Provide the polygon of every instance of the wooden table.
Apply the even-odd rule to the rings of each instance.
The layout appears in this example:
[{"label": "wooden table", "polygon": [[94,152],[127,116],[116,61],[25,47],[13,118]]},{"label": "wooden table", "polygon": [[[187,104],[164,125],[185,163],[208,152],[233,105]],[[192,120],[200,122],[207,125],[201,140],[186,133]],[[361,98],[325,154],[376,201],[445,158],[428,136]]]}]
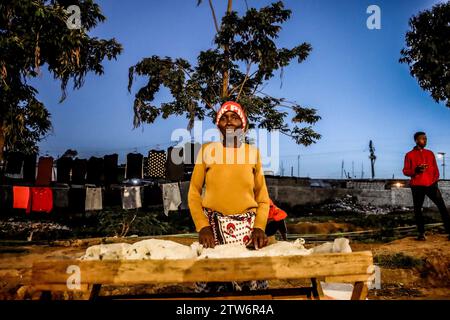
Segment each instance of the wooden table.
[{"label": "wooden table", "polygon": [[[357,300],[366,298],[368,290],[367,283],[374,278],[373,256],[370,251],[347,253],[314,254],[303,256],[256,257],[247,258],[162,260],[124,260],[102,261],[58,260],[34,262],[32,270],[32,280],[31,287],[35,290],[42,292],[41,299],[51,298],[52,292],[61,291],[81,290],[83,294],[82,299],[98,299],[101,285],[138,285],[156,283],[188,283],[204,281],[216,282],[235,281],[287,279],[309,279],[311,286],[306,288],[298,288],[282,290],[271,290],[249,294],[235,293],[214,295],[187,294],[147,297],[148,298],[209,299],[219,298],[246,299],[272,299],[279,298],[294,299],[306,294],[306,298],[321,299],[325,297],[319,282],[349,283],[354,284],[352,299]],[[74,289],[67,286],[68,279],[72,286],[78,279],[80,286]]]}]

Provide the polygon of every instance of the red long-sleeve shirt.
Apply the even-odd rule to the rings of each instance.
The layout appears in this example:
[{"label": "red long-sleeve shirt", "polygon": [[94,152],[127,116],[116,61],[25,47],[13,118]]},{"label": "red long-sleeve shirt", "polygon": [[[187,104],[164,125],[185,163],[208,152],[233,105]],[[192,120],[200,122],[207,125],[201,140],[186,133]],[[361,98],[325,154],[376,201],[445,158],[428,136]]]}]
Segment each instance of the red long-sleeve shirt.
[{"label": "red long-sleeve shirt", "polygon": [[[433,152],[429,150],[425,149],[421,149],[414,147],[411,151],[406,154],[404,162],[404,166],[403,171],[404,175],[411,177],[410,186],[429,186],[433,184],[439,180],[439,171],[435,156]],[[415,170],[417,166],[422,164],[426,164],[429,166],[421,173],[416,173]]]},{"label": "red long-sleeve shirt", "polygon": [[[32,187],[31,190],[31,211],[38,212],[44,212],[49,213],[52,211],[53,207],[53,196],[52,189],[48,187]],[[30,210],[30,206],[27,211],[27,214]]]}]

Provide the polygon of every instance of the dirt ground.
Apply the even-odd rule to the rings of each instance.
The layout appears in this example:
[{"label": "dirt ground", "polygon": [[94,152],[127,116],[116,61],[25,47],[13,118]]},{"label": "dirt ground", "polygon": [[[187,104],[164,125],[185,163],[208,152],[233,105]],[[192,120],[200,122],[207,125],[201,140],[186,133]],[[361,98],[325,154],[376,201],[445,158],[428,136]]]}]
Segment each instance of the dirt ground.
[{"label": "dirt ground", "polygon": [[294,224],[288,224],[287,226],[289,234],[326,234],[342,232],[349,232],[360,231],[364,230],[364,229],[348,223],[326,222],[319,223],[305,222],[301,222]]},{"label": "dirt ground", "polygon": [[[450,299],[450,242],[445,235],[431,234],[425,242],[420,242],[411,237],[408,237],[387,243],[359,243],[352,240],[351,244],[353,251],[371,250],[374,255],[375,263],[381,267],[381,276],[382,286],[381,290],[369,290],[369,299]],[[54,259],[67,259],[80,257],[88,246],[105,242],[135,242],[143,238],[97,238],[93,239],[56,241],[50,244],[19,245],[6,243],[0,247],[0,299],[22,299],[37,298],[27,291],[22,287],[30,281],[32,263],[37,260]],[[128,287],[103,287],[99,295],[110,295],[156,293],[167,293],[175,291],[186,292],[192,292],[193,286],[188,284],[183,286],[177,285],[151,285]],[[302,283],[293,281],[269,281],[271,288],[295,286]],[[176,241],[188,245],[197,239],[194,238],[164,237],[164,239]],[[62,295],[58,298],[65,299],[70,298]]]},{"label": "dirt ground", "polygon": [[375,258],[382,256],[387,257],[393,257],[401,255],[419,263],[407,263],[403,266],[399,265],[395,265],[381,268],[381,272],[382,290],[372,290],[369,295],[369,299],[450,299],[450,242],[446,235],[427,235],[427,241],[417,241],[414,237],[409,237],[381,245],[353,244],[352,246],[353,250],[372,250]]}]

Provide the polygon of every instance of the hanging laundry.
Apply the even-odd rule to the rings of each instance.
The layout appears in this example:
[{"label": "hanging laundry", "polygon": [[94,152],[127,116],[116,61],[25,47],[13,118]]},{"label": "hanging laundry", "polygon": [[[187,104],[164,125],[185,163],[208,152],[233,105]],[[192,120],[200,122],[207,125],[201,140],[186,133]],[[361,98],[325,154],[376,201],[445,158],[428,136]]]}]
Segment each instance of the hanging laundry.
[{"label": "hanging laundry", "polygon": [[53,188],[53,203],[55,208],[68,208],[69,206],[69,188],[67,187],[55,187],[57,188]]},{"label": "hanging laundry", "polygon": [[32,187],[31,190],[31,211],[36,212],[44,212],[49,213],[52,211],[53,207],[53,196],[52,189],[48,187]]},{"label": "hanging laundry", "polygon": [[140,187],[136,186],[137,187],[123,187],[122,190],[122,207],[127,210],[130,209],[135,209],[140,208],[142,207],[141,194]]},{"label": "hanging laundry", "polygon": [[13,191],[12,186],[4,185],[5,186],[0,186],[0,208],[1,208],[0,212],[1,214],[5,214],[10,210],[13,208]]},{"label": "hanging laundry", "polygon": [[148,175],[150,168],[149,158],[148,157],[144,157],[143,160],[143,173],[144,179],[146,179],[151,178]]},{"label": "hanging laundry", "polygon": [[127,160],[125,172],[125,178],[128,179],[142,179],[143,177],[143,155],[138,153],[129,153],[127,156]]},{"label": "hanging laundry", "polygon": [[52,180],[53,158],[54,157],[40,157],[38,163],[38,169],[36,181],[36,185],[39,186],[49,186]]},{"label": "hanging laundry", "polygon": [[124,182],[122,181],[126,179],[125,177],[125,174],[126,164],[122,164],[118,166],[118,178],[119,182]]},{"label": "hanging laundry", "polygon": [[179,148],[169,147],[167,151],[166,170],[166,179],[173,181],[179,181],[183,180],[184,176],[184,171],[183,152],[183,148]]},{"label": "hanging laundry", "polygon": [[86,190],[84,186],[72,186],[69,191],[69,206],[70,210],[75,212],[76,213],[83,213],[85,212],[85,208]]},{"label": "hanging laundry", "polygon": [[76,158],[73,162],[71,181],[72,185],[84,185],[86,182],[87,164],[87,160],[85,159],[80,159]]},{"label": "hanging laundry", "polygon": [[166,154],[164,150],[155,150],[151,149],[148,154],[149,170],[146,175],[151,178],[165,178],[165,174]]},{"label": "hanging laundry", "polygon": [[182,181],[184,182],[179,182],[179,185],[181,197],[181,202],[180,209],[183,210],[187,210],[189,209],[188,204],[188,194],[190,183],[190,181]]},{"label": "hanging laundry", "polygon": [[122,195],[122,191],[120,186],[116,186],[112,187],[109,187],[105,188],[104,193],[104,206],[107,207],[122,206],[122,202],[121,199]]},{"label": "hanging laundry", "polygon": [[88,160],[87,165],[87,179],[86,179],[88,184],[93,184],[97,186],[99,186],[102,184],[102,180],[104,175],[104,159],[102,158],[92,157]]},{"label": "hanging laundry", "polygon": [[104,158],[104,179],[105,185],[117,184],[118,180],[118,154],[112,154],[110,155],[105,155]]},{"label": "hanging laundry", "polygon": [[22,186],[13,186],[13,208],[16,209],[25,209],[29,211],[31,203],[31,201],[30,187]]},{"label": "hanging laundry", "polygon": [[169,211],[177,211],[179,206],[181,203],[181,199],[180,190],[178,184],[179,183],[170,183],[166,184],[161,184],[163,197],[164,212],[167,217]]},{"label": "hanging laundry", "polygon": [[98,188],[88,187],[87,186],[86,191],[85,210],[88,211],[97,210],[101,210],[103,209],[102,200],[102,188]]},{"label": "hanging laundry", "polygon": [[184,155],[184,159],[185,179],[189,180],[194,168],[197,155],[201,148],[201,144],[199,143],[187,143],[184,145],[184,149],[183,151]]},{"label": "hanging laundry", "polygon": [[23,166],[25,157],[24,153],[20,152],[11,152],[7,154],[6,160],[5,177],[16,179],[22,179],[23,177]]},{"label": "hanging laundry", "polygon": [[36,180],[36,172],[37,156],[36,152],[31,154],[26,154],[24,159],[23,174],[23,180],[26,182],[30,183],[34,183]]},{"label": "hanging laundry", "polygon": [[162,191],[158,184],[154,183],[149,185],[144,186],[143,206],[147,208],[148,206],[161,205],[163,204]]},{"label": "hanging laundry", "polygon": [[56,163],[57,169],[57,179],[56,179],[58,183],[62,183],[69,184],[71,179],[71,172],[73,164],[73,159],[70,157],[62,157],[58,159],[57,159]]}]

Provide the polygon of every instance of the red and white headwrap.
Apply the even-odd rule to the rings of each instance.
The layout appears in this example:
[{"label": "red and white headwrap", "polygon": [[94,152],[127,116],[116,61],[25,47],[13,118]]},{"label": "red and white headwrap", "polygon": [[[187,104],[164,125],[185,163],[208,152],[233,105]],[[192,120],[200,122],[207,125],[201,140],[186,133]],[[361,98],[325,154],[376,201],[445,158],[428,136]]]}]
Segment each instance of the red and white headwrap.
[{"label": "red and white headwrap", "polygon": [[234,112],[241,118],[242,124],[242,129],[245,130],[247,123],[247,119],[245,114],[240,104],[237,103],[232,101],[226,101],[221,107],[217,113],[216,118],[216,124],[217,126],[222,115],[228,111],[230,111]]}]

